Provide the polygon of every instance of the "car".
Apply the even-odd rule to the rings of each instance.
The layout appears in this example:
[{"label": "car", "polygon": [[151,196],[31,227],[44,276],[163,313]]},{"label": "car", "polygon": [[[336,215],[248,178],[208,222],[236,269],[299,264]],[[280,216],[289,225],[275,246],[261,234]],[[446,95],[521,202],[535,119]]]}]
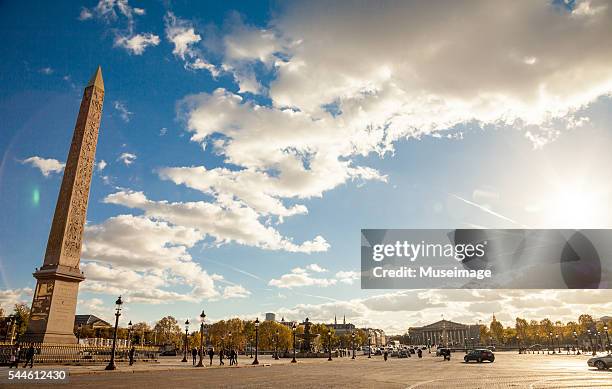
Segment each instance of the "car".
[{"label": "car", "polygon": [[495,358],[494,353],[487,349],[475,349],[470,351],[464,356],[464,360],[467,364],[467,362],[474,360],[480,363],[486,360],[490,362],[494,362]]},{"label": "car", "polygon": [[409,355],[409,351],[408,351],[404,349],[403,349],[401,350],[400,350],[398,354],[398,358],[407,358]]},{"label": "car", "polygon": [[496,349],[497,348],[493,345],[491,345],[487,347],[487,349],[494,352]]},{"label": "car", "polygon": [[591,358],[587,361],[588,366],[591,367],[595,367],[600,370],[605,370],[611,368],[612,368],[612,353],[609,354],[604,356],[599,356]]}]

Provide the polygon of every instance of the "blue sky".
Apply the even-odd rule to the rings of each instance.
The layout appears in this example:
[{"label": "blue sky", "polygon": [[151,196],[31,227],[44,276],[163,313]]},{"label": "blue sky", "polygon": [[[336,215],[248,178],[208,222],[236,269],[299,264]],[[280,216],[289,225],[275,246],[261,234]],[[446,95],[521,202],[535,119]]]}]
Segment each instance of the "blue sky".
[{"label": "blue sky", "polygon": [[[0,210],[0,305],[31,300],[32,270],[41,264],[82,89],[97,66],[102,66],[106,95],[91,190],[82,265],[88,279],[81,285],[78,312],[109,316],[117,293],[127,297],[125,321],[153,321],[165,315],[194,318],[203,307],[213,320],[233,316],[250,317],[270,311],[294,319],[332,320],[335,313],[361,325],[382,327],[394,333],[444,316],[459,321],[487,319],[495,312],[500,320],[510,322],[515,316],[572,318],[583,309],[598,315],[612,311],[609,292],[583,291],[574,300],[564,291],[361,291],[357,277],[360,228],[544,227],[610,227],[610,176],[612,56],[603,44],[611,35],[609,2],[581,1],[562,8],[550,3],[519,2],[508,8],[506,20],[487,2],[460,7],[450,2],[444,7],[414,3],[381,7],[265,2],[102,2],[62,3],[33,7],[13,2],[1,4],[2,60],[0,64]],[[458,20],[445,26],[437,23],[449,15]]]}]

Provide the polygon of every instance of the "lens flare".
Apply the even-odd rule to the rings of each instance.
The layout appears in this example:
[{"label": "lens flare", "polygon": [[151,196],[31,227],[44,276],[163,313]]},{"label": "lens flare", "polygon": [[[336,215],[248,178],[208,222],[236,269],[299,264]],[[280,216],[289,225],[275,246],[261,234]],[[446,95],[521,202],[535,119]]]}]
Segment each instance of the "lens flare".
[{"label": "lens flare", "polygon": [[32,193],[32,203],[34,207],[37,207],[39,205],[40,199],[40,193],[38,188],[34,188],[33,192]]}]

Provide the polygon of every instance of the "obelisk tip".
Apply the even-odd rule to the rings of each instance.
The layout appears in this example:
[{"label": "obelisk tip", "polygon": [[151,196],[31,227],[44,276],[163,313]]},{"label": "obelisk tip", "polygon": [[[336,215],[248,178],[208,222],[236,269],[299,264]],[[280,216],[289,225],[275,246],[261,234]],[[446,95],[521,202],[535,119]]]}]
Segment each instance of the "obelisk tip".
[{"label": "obelisk tip", "polygon": [[87,85],[87,87],[92,86],[94,86],[103,90],[104,90],[104,85],[102,75],[101,67],[99,65],[96,71],[92,76],[89,81]]}]

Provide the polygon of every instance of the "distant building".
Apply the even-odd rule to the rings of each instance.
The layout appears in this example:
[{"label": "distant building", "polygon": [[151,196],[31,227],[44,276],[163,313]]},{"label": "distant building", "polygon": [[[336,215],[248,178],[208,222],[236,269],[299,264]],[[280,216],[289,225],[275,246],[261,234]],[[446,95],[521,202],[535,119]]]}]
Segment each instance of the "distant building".
[{"label": "distant building", "polygon": [[284,325],[289,328],[292,329],[294,324],[298,325],[298,323],[294,321],[286,321],[283,316],[281,320],[279,323],[280,324]]},{"label": "distant building", "polygon": [[362,330],[366,332],[369,336],[372,347],[380,347],[385,346],[387,345],[387,341],[386,336],[383,330],[381,329],[366,328],[362,328]]},{"label": "distant building", "polygon": [[265,321],[276,321],[275,317],[276,319],[275,313],[265,313]]},{"label": "distant building", "polygon": [[347,334],[351,334],[356,329],[355,325],[348,323],[346,323],[346,319],[344,316],[343,321],[343,323],[339,324],[336,317],[334,319],[334,323],[332,324],[326,324],[327,328],[334,329],[337,336],[341,336]]},{"label": "distant building", "polygon": [[89,314],[87,315],[75,315],[74,327],[78,327],[80,326],[84,327],[88,327],[92,329],[103,328],[108,328],[113,327],[109,323],[101,319],[94,315]]},{"label": "distant building", "polygon": [[466,341],[468,345],[472,340],[478,344],[480,341],[480,325],[461,324],[447,320],[440,320],[440,321],[421,327],[412,327],[407,330],[412,344],[439,344],[451,346],[462,346]]}]

